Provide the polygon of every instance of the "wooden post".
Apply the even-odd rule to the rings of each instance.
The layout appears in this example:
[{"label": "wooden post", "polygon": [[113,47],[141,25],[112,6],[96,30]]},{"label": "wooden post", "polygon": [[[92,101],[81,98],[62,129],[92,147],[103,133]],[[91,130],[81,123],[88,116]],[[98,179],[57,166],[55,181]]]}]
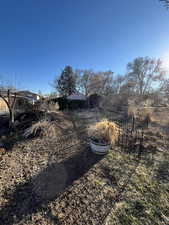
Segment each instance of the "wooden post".
[{"label": "wooden post", "polygon": [[135,129],[135,115],[133,113],[132,122],[132,131],[136,130]]}]

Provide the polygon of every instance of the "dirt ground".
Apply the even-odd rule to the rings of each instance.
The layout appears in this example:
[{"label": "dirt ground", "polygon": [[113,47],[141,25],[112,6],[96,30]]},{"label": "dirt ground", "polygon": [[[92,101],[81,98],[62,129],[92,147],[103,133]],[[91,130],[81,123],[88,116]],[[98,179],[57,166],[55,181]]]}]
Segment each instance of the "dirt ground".
[{"label": "dirt ground", "polygon": [[[115,147],[108,155],[104,156],[93,155],[90,150],[87,139],[86,128],[89,124],[93,123],[107,116],[103,112],[93,111],[85,111],[70,113],[53,113],[54,120],[57,121],[59,135],[54,138],[37,138],[26,140],[16,141],[8,151],[0,155],[0,225],[10,225],[15,224],[19,225],[34,224],[45,225],[50,224],[79,225],[83,224],[100,225],[105,224],[109,225],[120,224],[169,224],[169,165],[167,129],[168,123],[168,110],[157,111],[153,115],[154,119],[151,124],[151,128],[145,129],[145,152],[141,159],[138,159],[137,155],[123,152],[119,147]],[[117,119],[116,115],[110,114],[112,118]]]}]

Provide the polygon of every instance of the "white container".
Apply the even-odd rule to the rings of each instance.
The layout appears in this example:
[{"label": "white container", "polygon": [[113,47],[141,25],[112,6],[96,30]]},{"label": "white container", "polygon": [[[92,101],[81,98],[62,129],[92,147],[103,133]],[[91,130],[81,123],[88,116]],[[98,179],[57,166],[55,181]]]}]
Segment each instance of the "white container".
[{"label": "white container", "polygon": [[95,142],[92,140],[90,140],[90,145],[92,152],[97,154],[102,155],[107,154],[111,147],[108,143],[108,145],[104,144],[102,144]]}]

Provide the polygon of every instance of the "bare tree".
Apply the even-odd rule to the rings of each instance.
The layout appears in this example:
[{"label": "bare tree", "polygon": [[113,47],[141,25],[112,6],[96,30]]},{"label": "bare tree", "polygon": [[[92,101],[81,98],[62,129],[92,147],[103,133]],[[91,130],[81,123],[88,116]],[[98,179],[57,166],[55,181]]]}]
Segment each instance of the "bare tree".
[{"label": "bare tree", "polygon": [[125,81],[126,77],[122,75],[117,75],[113,81],[112,90],[113,94],[120,94],[122,92],[123,88],[124,84],[125,86]]},{"label": "bare tree", "polygon": [[164,3],[164,5],[168,10],[169,6],[169,0],[159,0]]},{"label": "bare tree", "polygon": [[0,98],[3,99],[3,100],[6,104],[8,108],[9,112],[9,127],[12,128],[14,124],[15,107],[16,99],[16,95],[17,95],[15,91],[15,93],[13,92],[9,89],[7,91],[3,90],[4,91],[0,91]]},{"label": "bare tree", "polygon": [[97,93],[98,94],[105,95],[110,92],[112,91],[113,80],[112,78],[113,73],[112,71],[108,71],[94,72],[91,70],[76,70],[76,75],[77,85],[76,85],[79,91],[80,91],[87,96]]},{"label": "bare tree", "polygon": [[152,59],[148,57],[142,58],[144,57],[138,57],[132,62],[127,65],[128,72],[127,75],[127,81],[128,83],[132,83],[133,91],[134,92],[139,95],[143,95],[151,92],[155,86],[157,86],[162,79],[164,79],[165,72],[162,67],[162,61],[159,59]]},{"label": "bare tree", "polygon": [[75,71],[76,79],[76,89],[81,92],[86,96],[88,96],[90,93],[90,84],[93,74],[92,70],[81,70],[79,69]]},{"label": "bare tree", "polygon": [[112,93],[113,87],[113,72],[110,70],[102,72],[100,72],[96,73],[93,77],[91,84],[91,87],[93,84],[93,87],[91,88],[95,89],[95,93],[98,93],[102,95],[107,95],[111,93]]},{"label": "bare tree", "polygon": [[158,90],[158,93],[162,93],[161,94],[169,99],[169,79],[167,79],[163,80],[160,84],[160,86]]}]

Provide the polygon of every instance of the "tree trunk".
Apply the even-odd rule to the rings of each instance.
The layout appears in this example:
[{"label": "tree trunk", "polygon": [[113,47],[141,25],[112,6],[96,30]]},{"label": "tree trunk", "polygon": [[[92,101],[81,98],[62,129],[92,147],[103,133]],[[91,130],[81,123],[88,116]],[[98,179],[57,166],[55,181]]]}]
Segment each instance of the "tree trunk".
[{"label": "tree trunk", "polygon": [[15,110],[16,96],[16,92],[14,96],[13,103],[11,100],[11,94],[10,90],[8,90],[7,95],[7,100],[4,94],[4,96],[0,94],[0,98],[2,98],[6,104],[8,108],[9,112],[9,127],[10,129],[14,127],[14,118],[15,120],[14,115]]},{"label": "tree trunk", "polygon": [[14,126],[14,121],[15,123],[14,118],[14,111],[10,109],[9,110],[9,115],[10,113],[9,122],[9,128],[13,128]]}]

